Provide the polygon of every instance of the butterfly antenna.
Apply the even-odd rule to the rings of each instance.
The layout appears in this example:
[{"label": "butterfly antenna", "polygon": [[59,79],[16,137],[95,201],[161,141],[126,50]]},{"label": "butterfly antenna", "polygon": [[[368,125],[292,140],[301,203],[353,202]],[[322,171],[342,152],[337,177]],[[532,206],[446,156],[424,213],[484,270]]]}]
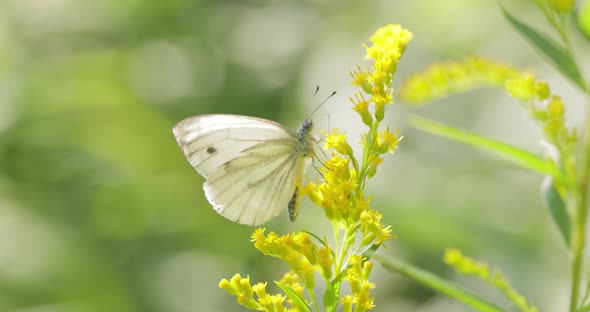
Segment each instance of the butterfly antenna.
[{"label": "butterfly antenna", "polygon": [[[332,97],[336,94],[336,91],[333,91],[332,94],[331,94],[325,99],[310,113],[306,116],[306,120],[310,118],[318,109]],[[317,87],[316,90],[316,95],[319,90],[319,87]]]},{"label": "butterfly antenna", "polygon": [[309,116],[311,115],[307,112],[310,112],[314,104],[315,100],[316,97],[319,91],[320,86],[316,86],[315,91],[314,91],[312,99],[309,101],[307,102],[309,103],[306,108],[306,121],[308,118],[307,116]]}]

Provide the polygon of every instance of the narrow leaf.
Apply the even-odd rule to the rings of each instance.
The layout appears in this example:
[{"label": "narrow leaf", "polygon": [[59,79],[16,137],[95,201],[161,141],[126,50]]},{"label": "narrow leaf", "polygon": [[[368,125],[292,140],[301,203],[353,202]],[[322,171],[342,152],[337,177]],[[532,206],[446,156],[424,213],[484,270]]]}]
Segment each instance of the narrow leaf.
[{"label": "narrow leaf", "polygon": [[524,168],[553,176],[555,179],[565,183],[567,180],[557,168],[551,163],[530,152],[511,145],[452,127],[438,123],[434,121],[420,117],[415,116],[410,119],[410,124],[416,128],[426,132],[445,137],[495,153],[506,160]]},{"label": "narrow leaf", "polygon": [[327,288],[325,292],[323,300],[325,309],[325,311],[329,312],[336,311],[338,303],[341,282],[344,275],[345,271],[338,274],[330,283]]},{"label": "narrow leaf", "polygon": [[446,281],[431,273],[413,266],[409,264],[405,263],[398,259],[390,258],[386,258],[380,255],[373,255],[373,259],[379,262],[389,271],[394,273],[398,273],[423,285],[448,296],[453,299],[461,303],[478,311],[485,312],[501,312],[503,310],[491,303],[469,292],[450,282]]},{"label": "narrow leaf", "polygon": [[545,203],[549,209],[550,213],[562,236],[565,242],[568,247],[570,246],[570,241],[571,229],[570,218],[566,208],[566,205],[563,200],[561,196],[555,187],[554,181],[551,177],[547,177],[542,184],[541,189]]},{"label": "narrow leaf", "polygon": [[378,249],[381,245],[381,243],[376,243],[368,247],[363,251],[361,253],[363,257],[364,257],[366,261],[370,260],[372,256]]},{"label": "narrow leaf", "polygon": [[533,45],[549,58],[559,71],[570,79],[581,88],[585,91],[587,90],[586,84],[575,62],[570,53],[550,38],[542,34],[531,27],[523,23],[502,8],[502,11],[505,17],[515,30],[528,40]]},{"label": "narrow leaf", "polygon": [[291,300],[297,309],[299,311],[308,312],[312,312],[311,308],[309,307],[304,298],[303,298],[297,293],[289,287],[279,282],[275,281],[275,284],[281,288]]},{"label": "narrow leaf", "polygon": [[328,247],[328,242],[327,244],[326,240],[311,232],[307,231],[302,231],[304,232],[315,238],[315,239],[325,247]]}]

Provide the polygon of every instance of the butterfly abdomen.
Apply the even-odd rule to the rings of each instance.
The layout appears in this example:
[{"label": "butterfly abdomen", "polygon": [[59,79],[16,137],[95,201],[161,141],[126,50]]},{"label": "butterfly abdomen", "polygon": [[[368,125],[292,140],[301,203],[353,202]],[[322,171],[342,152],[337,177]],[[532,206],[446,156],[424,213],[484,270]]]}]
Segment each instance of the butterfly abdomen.
[{"label": "butterfly abdomen", "polygon": [[296,187],[291,199],[288,204],[288,208],[289,218],[291,222],[295,221],[299,213],[299,198],[300,200],[299,193],[299,189],[300,188]]}]

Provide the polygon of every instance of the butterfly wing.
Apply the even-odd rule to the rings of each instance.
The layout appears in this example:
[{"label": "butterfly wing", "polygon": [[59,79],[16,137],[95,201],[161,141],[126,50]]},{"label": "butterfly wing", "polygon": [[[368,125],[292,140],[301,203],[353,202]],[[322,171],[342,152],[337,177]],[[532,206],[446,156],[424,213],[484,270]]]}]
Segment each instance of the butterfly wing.
[{"label": "butterfly wing", "polygon": [[207,198],[217,212],[229,219],[242,224],[257,225],[267,222],[286,208],[293,194],[296,185],[301,179],[305,162],[300,152],[299,141],[290,130],[275,122],[258,118],[234,115],[202,115],[188,118],[177,124],[172,131],[189,162],[207,180],[203,186]]}]

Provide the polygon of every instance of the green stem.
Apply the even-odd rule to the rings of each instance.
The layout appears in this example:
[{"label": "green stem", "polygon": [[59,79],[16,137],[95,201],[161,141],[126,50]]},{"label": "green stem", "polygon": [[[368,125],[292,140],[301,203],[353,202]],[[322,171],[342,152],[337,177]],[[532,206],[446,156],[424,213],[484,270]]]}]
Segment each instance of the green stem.
[{"label": "green stem", "polygon": [[307,289],[308,293],[316,311],[320,312],[321,311],[319,306],[315,298],[313,287],[311,289]]},{"label": "green stem", "polygon": [[333,229],[334,233],[334,240],[335,238],[334,246],[335,244],[334,252],[339,255],[340,249],[339,234],[339,230],[337,222],[332,222]]},{"label": "green stem", "polygon": [[341,272],[343,263],[347,253],[347,251],[349,244],[349,232],[348,228],[347,228],[344,233],[343,240],[340,251],[340,255],[338,257],[336,265],[336,269],[335,274],[339,274]]},{"label": "green stem", "polygon": [[369,155],[374,154],[375,146],[377,142],[378,131],[380,123],[379,121],[375,120],[367,133],[366,140],[366,144],[363,150],[363,155],[362,168],[357,178],[357,187],[356,194],[359,199],[362,199],[364,195],[364,189],[366,182],[366,177],[368,172],[369,166]]},{"label": "green stem", "polygon": [[582,279],[582,267],[584,259],[583,255],[585,246],[586,226],[586,222],[588,210],[588,181],[590,177],[590,105],[587,105],[586,110],[585,131],[584,135],[582,160],[578,186],[578,195],[574,215],[574,225],[572,241],[572,273],[570,305],[569,311],[572,312],[576,311],[579,303],[579,299],[580,287]]},{"label": "green stem", "polygon": [[398,273],[425,286],[437,291],[467,306],[472,308],[476,311],[485,312],[502,312],[503,310],[491,303],[455,285],[450,282],[431,273],[418,268],[397,259],[389,257],[387,258],[381,255],[373,254],[372,258],[379,262],[387,271]]},{"label": "green stem", "polygon": [[[336,259],[335,268],[334,272],[336,277],[341,272],[343,263],[347,253],[347,249],[349,248],[349,229],[347,228],[344,233],[343,237],[343,241],[340,246],[339,239],[339,231],[337,225],[334,225],[336,244],[337,248],[336,249],[336,253],[338,254],[338,258]],[[338,298],[339,297],[340,291],[340,283],[335,285],[334,292]]]}]

